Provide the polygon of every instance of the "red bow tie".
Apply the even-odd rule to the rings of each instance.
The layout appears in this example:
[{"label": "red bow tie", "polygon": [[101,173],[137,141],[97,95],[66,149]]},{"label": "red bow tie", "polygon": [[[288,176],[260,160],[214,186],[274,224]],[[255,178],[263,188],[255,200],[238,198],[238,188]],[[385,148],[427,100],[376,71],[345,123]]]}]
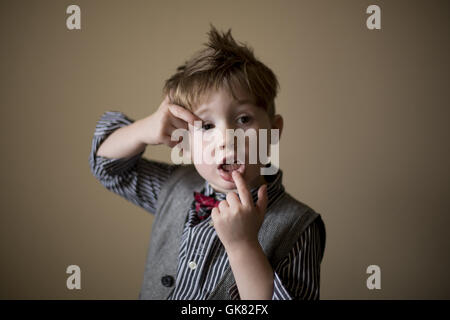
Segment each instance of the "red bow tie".
[{"label": "red bow tie", "polygon": [[214,207],[217,207],[220,201],[215,199],[214,197],[208,196],[205,195],[199,192],[194,191],[195,207],[195,209],[197,213],[197,215],[201,220],[207,218]]}]

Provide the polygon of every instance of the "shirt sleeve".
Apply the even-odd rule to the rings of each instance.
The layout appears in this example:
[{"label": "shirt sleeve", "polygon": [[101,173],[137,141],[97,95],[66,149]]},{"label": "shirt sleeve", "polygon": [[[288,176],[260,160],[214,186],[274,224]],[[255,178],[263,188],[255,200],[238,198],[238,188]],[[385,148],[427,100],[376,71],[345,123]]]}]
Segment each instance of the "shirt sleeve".
[{"label": "shirt sleeve", "polygon": [[[319,300],[320,296],[320,265],[323,253],[321,243],[320,230],[316,220],[310,224],[302,234],[290,252],[284,259],[280,261],[274,271],[274,288],[272,300]],[[232,300],[239,300],[240,298],[236,283],[235,282],[229,291],[230,296]]]},{"label": "shirt sleeve", "polygon": [[122,127],[132,124],[134,121],[121,112],[117,111],[107,111],[101,116],[96,125],[89,158],[89,163],[91,171],[94,176],[104,187],[118,195],[141,207],[151,213],[155,214],[158,195],[162,186],[171,174],[179,165],[171,164],[147,159],[142,157],[144,151],[130,157],[118,158],[108,158],[96,155],[101,144],[114,131]]}]

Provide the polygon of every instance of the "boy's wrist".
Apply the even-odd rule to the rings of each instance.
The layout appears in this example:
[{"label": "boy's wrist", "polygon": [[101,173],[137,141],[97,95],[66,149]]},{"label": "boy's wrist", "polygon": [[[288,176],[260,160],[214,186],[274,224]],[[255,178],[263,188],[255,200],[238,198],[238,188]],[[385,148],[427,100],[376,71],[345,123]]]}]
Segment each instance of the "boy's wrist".
[{"label": "boy's wrist", "polygon": [[247,240],[224,246],[226,251],[229,256],[232,255],[245,255],[249,252],[253,252],[256,250],[262,250],[262,248],[257,239],[253,239],[255,240]]},{"label": "boy's wrist", "polygon": [[152,127],[152,122],[153,118],[152,117],[153,114],[149,116],[141,119],[140,119],[135,122],[136,128],[136,136],[137,142],[143,145],[144,147],[148,145],[159,144],[155,141],[152,140],[154,139],[149,138],[148,134],[151,130],[147,130]]}]

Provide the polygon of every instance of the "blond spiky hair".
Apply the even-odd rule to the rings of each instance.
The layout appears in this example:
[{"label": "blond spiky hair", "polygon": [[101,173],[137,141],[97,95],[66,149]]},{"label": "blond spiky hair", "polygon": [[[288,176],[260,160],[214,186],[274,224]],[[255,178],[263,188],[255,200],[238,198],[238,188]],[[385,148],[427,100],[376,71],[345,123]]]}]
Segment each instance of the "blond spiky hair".
[{"label": "blond spiky hair", "polygon": [[210,42],[203,44],[207,47],[196,53],[193,57],[177,68],[177,72],[166,81],[163,90],[164,95],[168,95],[171,103],[177,104],[185,107],[192,111],[200,104],[205,93],[210,90],[223,87],[231,92],[232,96],[237,100],[235,89],[242,88],[252,96],[257,106],[263,107],[271,119],[275,113],[275,105],[274,101],[278,91],[279,84],[274,72],[254,57],[253,49],[242,43],[238,44],[233,38],[230,29],[225,33],[220,34],[211,23],[211,29],[208,33]]}]

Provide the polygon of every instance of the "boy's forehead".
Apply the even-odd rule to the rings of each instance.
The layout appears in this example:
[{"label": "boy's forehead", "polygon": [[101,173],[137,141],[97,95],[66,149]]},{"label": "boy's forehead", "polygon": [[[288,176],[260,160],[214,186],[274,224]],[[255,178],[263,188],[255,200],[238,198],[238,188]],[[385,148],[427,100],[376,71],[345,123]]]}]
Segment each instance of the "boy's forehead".
[{"label": "boy's forehead", "polygon": [[232,93],[225,89],[219,89],[219,90],[208,92],[207,94],[203,95],[198,104],[193,108],[195,113],[199,115],[203,113],[211,112],[217,110],[217,108],[230,107],[236,107],[244,105],[254,104],[254,100],[251,95],[242,90],[237,90],[233,93],[235,93],[235,98]]}]

